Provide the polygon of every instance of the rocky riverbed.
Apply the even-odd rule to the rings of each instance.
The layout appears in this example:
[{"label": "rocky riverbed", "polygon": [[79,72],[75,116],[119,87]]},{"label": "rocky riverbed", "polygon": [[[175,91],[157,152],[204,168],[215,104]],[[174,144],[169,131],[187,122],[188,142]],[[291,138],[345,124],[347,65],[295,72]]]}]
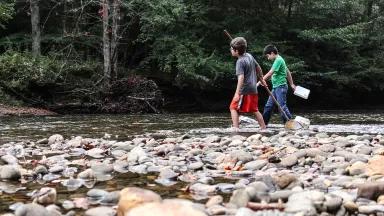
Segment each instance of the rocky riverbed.
[{"label": "rocky riverbed", "polygon": [[[28,216],[61,215],[86,215],[90,216],[107,215],[131,216],[168,215],[196,216],[203,215],[234,215],[238,216],[269,215],[384,215],[384,136],[379,134],[349,135],[320,133],[315,130],[287,131],[282,129],[276,133],[263,132],[248,134],[221,133],[198,135],[191,133],[182,134],[162,133],[144,134],[125,141],[114,141],[107,135],[102,139],[95,139],[79,137],[65,138],[58,134],[36,141],[10,142],[0,146],[0,195],[0,209],[5,215]],[[144,182],[137,184],[139,180],[138,176],[144,177]],[[117,183],[113,180],[117,178],[121,180]]]}]

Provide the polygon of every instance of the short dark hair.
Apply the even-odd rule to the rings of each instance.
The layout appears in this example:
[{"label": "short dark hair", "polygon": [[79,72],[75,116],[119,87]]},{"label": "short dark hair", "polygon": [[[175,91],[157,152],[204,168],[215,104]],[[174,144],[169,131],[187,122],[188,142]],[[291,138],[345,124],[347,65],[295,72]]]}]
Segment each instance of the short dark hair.
[{"label": "short dark hair", "polygon": [[235,38],[231,41],[230,45],[233,49],[238,51],[239,55],[243,55],[246,51],[247,47],[247,43],[245,39],[246,38],[241,37],[237,37]]},{"label": "short dark hair", "polygon": [[273,53],[277,55],[278,53],[278,48],[277,50],[276,46],[269,44],[271,45],[268,45],[265,47],[263,52],[264,54],[265,55]]}]

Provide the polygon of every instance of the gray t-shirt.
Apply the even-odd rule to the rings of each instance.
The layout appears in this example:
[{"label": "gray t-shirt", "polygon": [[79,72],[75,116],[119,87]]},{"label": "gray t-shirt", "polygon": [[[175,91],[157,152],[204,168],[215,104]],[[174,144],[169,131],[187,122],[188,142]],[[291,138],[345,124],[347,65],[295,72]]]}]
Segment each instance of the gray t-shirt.
[{"label": "gray t-shirt", "polygon": [[257,85],[256,67],[258,64],[257,62],[251,54],[247,53],[245,53],[245,54],[239,57],[236,63],[236,75],[238,76],[244,74],[244,83],[242,88],[240,92],[241,95],[252,94],[256,94],[258,93],[256,83]]}]

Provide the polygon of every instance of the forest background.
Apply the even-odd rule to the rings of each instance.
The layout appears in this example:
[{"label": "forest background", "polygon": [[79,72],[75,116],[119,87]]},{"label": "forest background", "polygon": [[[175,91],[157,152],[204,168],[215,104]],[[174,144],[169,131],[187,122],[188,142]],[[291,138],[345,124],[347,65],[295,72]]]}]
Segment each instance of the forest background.
[{"label": "forest background", "polygon": [[[200,111],[227,111],[236,83],[234,68],[235,59],[230,56],[229,41],[222,31],[226,29],[234,36],[243,36],[248,40],[249,52],[255,56],[266,73],[271,65],[262,54],[264,46],[271,43],[276,45],[293,73],[294,82],[311,90],[310,98],[306,101],[290,94],[288,101],[296,110],[311,109],[332,109],[384,107],[384,0],[172,0],[0,0],[0,104],[41,107],[64,113],[74,112],[109,113],[177,111],[181,112]],[[263,102],[267,96],[261,91]]]}]

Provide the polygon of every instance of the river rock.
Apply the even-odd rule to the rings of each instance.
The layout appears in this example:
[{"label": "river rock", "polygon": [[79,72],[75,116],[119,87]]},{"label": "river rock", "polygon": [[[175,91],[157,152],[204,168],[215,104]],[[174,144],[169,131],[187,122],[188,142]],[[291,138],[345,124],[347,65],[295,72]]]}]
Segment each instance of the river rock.
[{"label": "river rock", "polygon": [[380,155],[377,155],[370,159],[367,166],[367,174],[368,176],[379,175],[384,175],[384,165],[383,167],[384,161],[384,156]]},{"label": "river rock", "polygon": [[370,215],[370,214],[383,213],[384,211],[384,205],[369,205],[365,206],[359,206],[358,210],[359,212],[360,213]]},{"label": "river rock", "polygon": [[358,197],[360,197],[373,200],[377,200],[377,199],[380,195],[384,194],[384,182],[369,182],[359,185],[358,186],[358,194],[357,192]]},{"label": "river rock", "polygon": [[215,205],[219,205],[222,204],[224,199],[223,198],[221,195],[218,195],[214,196],[210,198],[209,199],[205,205],[208,208]]},{"label": "river rock", "polygon": [[280,189],[284,189],[285,188],[292,183],[296,181],[297,181],[297,177],[295,175],[287,173],[279,173],[281,174],[274,175],[273,178],[274,182]]},{"label": "river rock", "polygon": [[143,162],[147,157],[147,155],[143,148],[142,148],[139,146],[138,146],[134,148],[128,153],[128,162],[133,163],[139,162]]},{"label": "river rock", "polygon": [[359,161],[356,162],[351,165],[351,166],[346,169],[346,170],[350,175],[355,176],[353,175],[358,175],[366,173],[367,168],[367,164],[363,162]]},{"label": "river rock", "polygon": [[192,163],[188,165],[188,168],[192,170],[197,170],[201,169],[204,165],[205,164],[199,161],[198,162]]},{"label": "river rock", "polygon": [[210,185],[199,183],[195,183],[189,187],[190,192],[194,194],[204,195],[213,194],[218,190],[217,186],[215,185]]},{"label": "river rock", "polygon": [[259,170],[264,167],[264,166],[268,164],[268,161],[264,160],[255,160],[257,161],[252,161],[247,163],[244,165],[244,169],[251,170]]},{"label": "river rock", "polygon": [[107,191],[100,189],[92,189],[87,192],[87,196],[93,200],[100,200],[104,198],[108,193]]},{"label": "river rock", "polygon": [[241,162],[246,163],[253,160],[253,159],[252,155],[248,152],[246,152],[242,150],[235,150],[230,153],[230,157],[232,161],[243,161]]},{"label": "river rock", "polygon": [[48,145],[51,145],[56,143],[60,143],[64,141],[64,137],[63,136],[59,134],[57,134],[50,136],[48,139]]},{"label": "river rock", "polygon": [[44,175],[48,173],[48,169],[44,166],[43,165],[39,165],[34,168],[34,172],[36,175],[40,174]]},{"label": "river rock", "polygon": [[91,169],[87,169],[83,171],[78,174],[77,177],[81,179],[93,179],[95,178],[95,174],[93,170]]},{"label": "river rock", "polygon": [[323,144],[325,145],[321,145],[319,148],[320,150],[324,152],[330,152],[328,153],[333,152],[337,149],[336,148],[334,145],[328,144]]},{"label": "river rock", "polygon": [[355,212],[358,211],[359,206],[354,202],[352,201],[344,201],[343,205],[347,211],[351,212]]},{"label": "river rock", "polygon": [[184,202],[179,200],[170,200],[160,203],[153,202],[151,203],[147,203],[134,208],[128,212],[127,212],[125,216],[153,216],[155,211],[156,212],[156,216],[207,216],[204,212],[197,209],[193,207],[193,205],[188,202]]},{"label": "river rock", "polygon": [[115,205],[119,202],[120,196],[120,191],[113,191],[108,193],[101,199],[100,203],[104,205]]},{"label": "river rock", "polygon": [[328,213],[329,212],[337,212],[340,208],[343,202],[342,198],[334,195],[326,195],[324,205]]},{"label": "river rock", "polygon": [[3,165],[5,166],[0,166],[0,178],[3,179],[14,180],[18,180],[21,176],[21,175],[20,171],[18,167],[14,165]]},{"label": "river rock", "polygon": [[287,156],[281,159],[281,160],[280,164],[285,167],[291,167],[295,165],[296,163],[297,165],[298,160],[297,156],[293,155],[288,155],[290,156]]},{"label": "river rock", "polygon": [[[144,203],[153,202],[159,202],[162,200],[160,196],[152,191],[139,188],[135,187],[127,187],[129,188],[124,188],[120,193],[120,199],[119,199],[117,212],[118,216],[123,216],[127,215],[126,213],[133,208]],[[154,211],[158,214],[160,212]]]},{"label": "river rock", "polygon": [[21,206],[17,208],[15,212],[15,216],[50,216],[50,214],[48,210],[39,204],[32,203],[30,204],[26,204]]},{"label": "river rock", "polygon": [[289,200],[287,199],[294,193],[295,193],[294,191],[290,190],[281,190],[277,191],[274,192],[270,193],[269,192],[269,197],[271,202],[278,202],[276,201],[281,200],[285,202]]},{"label": "river rock", "polygon": [[56,202],[57,194],[56,190],[55,188],[43,187],[43,189],[42,187],[38,193],[37,202],[44,205],[53,204]]},{"label": "river rock", "polygon": [[316,191],[306,191],[302,192],[296,193],[290,196],[286,205],[285,211],[289,213],[301,213],[305,215],[317,215],[317,212],[315,206],[316,203],[323,202],[324,198],[324,193]]},{"label": "river rock", "polygon": [[5,155],[1,157],[1,160],[7,164],[10,165],[14,165],[18,164],[18,160],[15,156],[11,155]]},{"label": "river rock", "polygon": [[106,207],[95,207],[97,208],[92,208],[86,211],[85,214],[87,216],[112,216],[116,215],[116,210],[112,209],[114,208]]}]

